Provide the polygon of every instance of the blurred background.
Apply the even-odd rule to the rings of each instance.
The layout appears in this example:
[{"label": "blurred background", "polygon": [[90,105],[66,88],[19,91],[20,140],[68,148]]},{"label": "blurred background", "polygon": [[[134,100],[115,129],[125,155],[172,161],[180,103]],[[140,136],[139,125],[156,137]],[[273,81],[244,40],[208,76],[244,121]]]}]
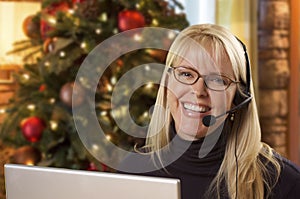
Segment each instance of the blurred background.
[{"label": "blurred background", "polygon": [[[162,27],[180,31],[191,24],[210,23],[222,25],[229,29],[246,44],[250,58],[262,131],[262,140],[272,146],[277,151],[300,166],[300,131],[299,127],[300,115],[300,88],[299,75],[300,53],[300,10],[300,2],[296,0],[60,0],[4,1],[0,0],[0,164],[0,198],[6,198],[3,177],[3,164],[8,163],[49,166],[98,171],[114,172],[113,169],[95,159],[92,154],[104,150],[106,140],[129,151],[135,144],[142,145],[144,141],[142,138],[131,136],[121,130],[114,119],[128,116],[125,105],[120,102],[115,107],[111,106],[111,96],[117,81],[128,71],[138,65],[145,65],[145,70],[136,78],[142,80],[161,71],[155,71],[148,63],[164,63],[166,54],[164,50],[153,49],[137,50],[121,56],[108,67],[98,82],[95,98],[97,118],[105,133],[105,142],[91,144],[89,152],[83,145],[77,135],[74,121],[80,122],[86,129],[87,133],[94,131],[89,126],[89,118],[74,118],[72,114],[72,103],[78,110],[85,103],[91,103],[84,97],[91,92],[91,80],[83,78],[78,86],[73,85],[78,70],[85,58],[99,43],[116,34],[136,28],[145,27]],[[129,112],[134,121],[141,126],[147,125],[151,116],[151,106],[154,104],[158,85],[149,82],[136,90],[130,98]],[[153,39],[161,43],[167,48],[176,35],[169,34]],[[148,35],[139,32],[129,36],[138,42]],[[125,85],[121,88],[125,96],[130,94],[130,88]],[[143,138],[145,132],[140,131],[136,134]],[[72,101],[72,95],[77,99]]]}]

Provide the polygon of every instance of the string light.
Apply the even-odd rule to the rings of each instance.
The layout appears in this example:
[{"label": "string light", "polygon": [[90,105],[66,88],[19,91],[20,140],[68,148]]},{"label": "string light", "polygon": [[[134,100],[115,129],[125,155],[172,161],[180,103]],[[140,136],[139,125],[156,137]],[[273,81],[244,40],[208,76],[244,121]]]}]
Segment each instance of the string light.
[{"label": "string light", "polygon": [[50,22],[52,24],[56,24],[56,19],[53,17],[49,17],[48,22]]},{"label": "string light", "polygon": [[56,100],[54,99],[56,98],[50,98],[49,101],[50,104],[54,104]]},{"label": "string light", "polygon": [[151,82],[149,83],[147,83],[145,87],[147,89],[151,89],[153,87],[153,83]]},{"label": "string light", "polygon": [[56,131],[58,127],[58,123],[55,121],[51,120],[50,122],[49,120],[50,126],[50,128],[55,131],[55,129]]},{"label": "string light", "polygon": [[49,67],[51,65],[49,61],[46,61],[44,64],[45,67]]},{"label": "string light", "polygon": [[103,12],[105,13],[102,13],[101,17],[100,15],[100,19],[102,22],[106,22],[107,20],[107,13]]},{"label": "string light", "polygon": [[27,109],[31,110],[31,111],[35,110],[36,106],[33,104],[29,104],[27,107]]},{"label": "string light", "polygon": [[112,85],[108,84],[106,86],[108,91],[111,92],[113,88]]},{"label": "string light", "polygon": [[111,135],[106,135],[106,139],[109,141],[112,139]]},{"label": "string light", "polygon": [[60,52],[60,57],[62,58],[66,56],[66,53],[63,51]]},{"label": "string light", "polygon": [[5,109],[0,109],[0,114],[3,114],[7,111]]},{"label": "string light", "polygon": [[102,30],[99,28],[98,27],[95,31],[95,33],[99,35],[100,33],[101,35]]},{"label": "string light", "polygon": [[158,20],[157,19],[153,19],[152,22],[152,23],[154,26],[158,26],[159,24]]},{"label": "string light", "polygon": [[115,85],[117,81],[117,78],[114,76],[113,76],[110,81],[112,85]]},{"label": "string light", "polygon": [[31,160],[27,160],[25,163],[25,165],[32,166],[34,165],[34,162]]},{"label": "string light", "polygon": [[145,65],[145,69],[146,71],[150,71],[150,67],[147,63],[147,65]]},{"label": "string light", "polygon": [[101,116],[106,116],[107,115],[107,111],[101,111],[100,115],[101,113]]},{"label": "string light", "polygon": [[117,34],[118,33],[118,29],[116,28],[114,28],[113,31],[114,34]]},{"label": "string light", "polygon": [[22,75],[25,80],[29,80],[30,78],[29,74],[24,74]]},{"label": "string light", "polygon": [[143,114],[143,117],[146,118],[150,115],[149,114],[146,110]]},{"label": "string light", "polygon": [[69,9],[68,12],[69,14],[73,15],[75,13],[74,9]]},{"label": "string light", "polygon": [[80,46],[80,47],[84,49],[84,47],[85,49],[87,45],[86,42],[82,42]]},{"label": "string light", "polygon": [[169,39],[171,39],[175,38],[176,35],[175,34],[173,31],[169,31],[168,36]]},{"label": "string light", "polygon": [[99,150],[99,146],[97,144],[93,144],[92,147],[92,148],[94,151],[98,151]]},{"label": "string light", "polygon": [[134,34],[134,37],[133,37],[135,41],[141,41],[142,40],[142,36],[139,34]]}]

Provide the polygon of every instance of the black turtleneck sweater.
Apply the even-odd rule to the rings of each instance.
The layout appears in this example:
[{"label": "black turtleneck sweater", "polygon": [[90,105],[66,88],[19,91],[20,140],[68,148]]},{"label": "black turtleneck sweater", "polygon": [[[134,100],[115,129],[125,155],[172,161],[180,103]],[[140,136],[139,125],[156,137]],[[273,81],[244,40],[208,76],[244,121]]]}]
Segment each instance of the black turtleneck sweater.
[{"label": "black turtleneck sweater", "polygon": [[[181,199],[200,199],[204,197],[211,183],[218,171],[222,162],[225,152],[227,133],[217,131],[201,139],[194,141],[186,141],[177,136],[173,126],[173,124],[170,132],[172,139],[169,150],[162,151],[163,162],[165,169],[157,168],[154,164],[149,155],[140,154],[136,153],[125,158],[119,169],[121,173],[126,173],[143,175],[148,176],[154,176],[180,179],[181,183]],[[279,180],[272,193],[272,199],[282,198],[287,199],[293,199],[300,198],[300,170],[293,164],[287,160],[281,157],[278,157],[282,159],[282,171]],[[225,186],[223,186],[221,192],[221,198],[228,198]],[[200,149],[205,151],[206,154],[199,158],[199,153]],[[210,148],[209,144],[213,144],[214,148]],[[160,162],[156,161],[158,166],[160,166]],[[213,141],[207,144],[207,140]],[[212,195],[207,198],[214,198]]]}]

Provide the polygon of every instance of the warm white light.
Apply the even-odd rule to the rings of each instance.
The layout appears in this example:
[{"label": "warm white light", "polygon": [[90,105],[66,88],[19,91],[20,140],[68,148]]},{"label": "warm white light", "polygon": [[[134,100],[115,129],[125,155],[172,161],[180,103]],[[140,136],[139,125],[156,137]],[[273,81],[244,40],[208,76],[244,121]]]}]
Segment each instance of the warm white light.
[{"label": "warm white light", "polygon": [[54,99],[56,98],[50,98],[49,102],[51,103],[49,104],[54,104],[56,100]]},{"label": "warm white light", "polygon": [[107,111],[101,111],[100,115],[101,113],[101,116],[106,116],[107,115]]},{"label": "warm white light", "polygon": [[147,65],[145,65],[145,69],[146,71],[150,71],[150,67],[147,63]]},{"label": "warm white light", "polygon": [[109,84],[107,84],[107,89],[108,91],[112,91],[113,87]]},{"label": "warm white light", "polygon": [[24,74],[22,75],[24,79],[29,80],[30,78],[30,76],[28,74]]},{"label": "warm white light", "polygon": [[168,34],[168,38],[171,39],[175,38],[176,35],[175,34],[173,31],[170,31]]},{"label": "warm white light", "polygon": [[55,131],[55,129],[56,131],[58,127],[58,123],[55,121],[52,120],[48,123],[50,123],[50,128]]},{"label": "warm white light", "polygon": [[109,135],[106,135],[106,139],[109,141],[113,138]]},{"label": "warm white light", "polygon": [[62,58],[66,56],[66,53],[63,51],[60,52],[60,57],[62,57]]},{"label": "warm white light", "polygon": [[81,44],[81,48],[86,48],[87,45],[86,42],[82,42]]},{"label": "warm white light", "polygon": [[152,22],[152,23],[154,26],[158,26],[159,25],[159,21],[158,23],[157,19],[153,19]]},{"label": "warm white light", "polygon": [[101,35],[102,30],[99,28],[98,27],[95,31],[95,33],[99,35],[100,33]]},{"label": "warm white light", "polygon": [[111,83],[111,84],[115,85],[117,81],[117,78],[114,76],[113,76],[110,81]]},{"label": "warm white light", "polygon": [[51,24],[56,24],[56,19],[53,17],[49,17],[48,22],[53,23]]},{"label": "warm white light", "polygon": [[92,147],[92,148],[94,151],[98,151],[99,150],[99,146],[97,144],[93,144]]},{"label": "warm white light", "polygon": [[46,61],[44,64],[44,66],[49,67],[51,65],[49,61]]},{"label": "warm white light", "polygon": [[153,83],[148,83],[146,86],[147,89],[151,89],[153,87]]},{"label": "warm white light", "polygon": [[134,34],[134,40],[137,41],[141,41],[142,40],[142,36],[139,34]]},{"label": "warm white light", "polygon": [[27,107],[27,109],[31,110],[31,111],[35,110],[36,106],[33,104],[29,104]]},{"label": "warm white light", "polygon": [[76,12],[72,9],[69,9],[68,12],[72,15]]},{"label": "warm white light", "polygon": [[25,163],[25,165],[32,166],[34,165],[34,162],[31,160],[27,160]]},{"label": "warm white light", "polygon": [[145,118],[149,116],[149,114],[146,110],[143,114],[143,118],[144,116]]},{"label": "warm white light", "polygon": [[0,109],[0,114],[3,114],[7,111],[5,109]]},{"label": "warm white light", "polygon": [[102,13],[101,17],[100,18],[101,21],[106,22],[107,20],[107,13]]},{"label": "warm white light", "polygon": [[116,34],[118,33],[118,29],[116,27],[114,30],[113,28],[113,33]]}]

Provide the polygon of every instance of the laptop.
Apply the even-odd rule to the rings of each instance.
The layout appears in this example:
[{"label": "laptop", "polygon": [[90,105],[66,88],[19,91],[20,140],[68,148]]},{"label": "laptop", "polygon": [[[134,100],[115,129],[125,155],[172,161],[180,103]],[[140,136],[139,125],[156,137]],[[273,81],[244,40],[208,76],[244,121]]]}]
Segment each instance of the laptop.
[{"label": "laptop", "polygon": [[180,199],[180,181],[177,179],[131,175],[123,174],[76,170],[56,168],[10,164],[5,164],[5,175],[6,199],[101,199],[142,199]]}]

